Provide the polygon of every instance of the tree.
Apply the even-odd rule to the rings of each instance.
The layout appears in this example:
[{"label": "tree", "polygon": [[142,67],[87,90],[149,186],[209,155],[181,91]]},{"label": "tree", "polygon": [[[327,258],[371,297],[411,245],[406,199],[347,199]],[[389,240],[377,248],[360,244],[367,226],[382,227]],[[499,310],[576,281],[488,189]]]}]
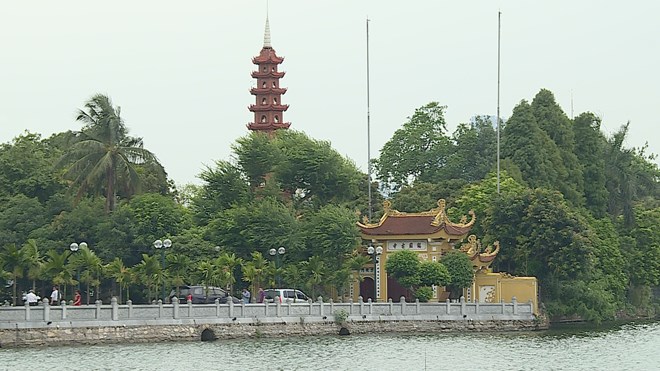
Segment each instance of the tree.
[{"label": "tree", "polygon": [[162,282],[163,277],[163,271],[157,256],[151,256],[147,254],[142,254],[142,261],[134,267],[137,281],[145,286],[146,290],[147,298],[149,301],[155,298]]},{"label": "tree", "polygon": [[226,161],[216,161],[216,168],[208,168],[201,173],[200,179],[206,183],[201,187],[192,200],[192,207],[194,211],[196,220],[200,223],[207,223],[220,211],[227,209],[233,205],[238,205],[246,203],[249,199],[249,194],[250,190],[246,179],[240,169]]},{"label": "tree", "polygon": [[5,198],[22,194],[29,198],[37,198],[40,203],[44,203],[63,188],[63,184],[53,169],[55,158],[59,152],[42,139],[39,134],[27,132],[13,139],[11,143],[0,144],[0,198]]},{"label": "tree", "polygon": [[97,297],[98,299],[100,282],[103,275],[103,266],[100,258],[87,246],[83,246],[75,253],[73,255],[70,262],[72,266],[80,277],[81,283],[85,283],[87,287],[86,294],[86,304],[90,304],[90,290],[92,286],[96,286]]},{"label": "tree", "polygon": [[394,253],[390,255],[386,262],[386,270],[388,275],[394,278],[403,286],[412,290],[420,284],[420,278],[418,274],[420,263],[417,253],[409,250],[402,250]]},{"label": "tree", "polygon": [[122,289],[126,289],[126,299],[130,301],[130,293],[129,289],[130,285],[134,279],[133,274],[131,269],[125,266],[120,257],[116,257],[113,261],[106,265],[105,270],[110,277],[114,279],[117,284],[119,288],[119,296],[118,300],[120,305],[122,302]]},{"label": "tree", "polygon": [[451,251],[441,258],[441,262],[446,268],[450,278],[448,285],[453,298],[460,297],[463,289],[469,287],[474,280],[474,270],[471,262],[469,258],[465,253],[458,251]]},{"label": "tree", "polygon": [[561,163],[565,169],[567,177],[560,183],[555,183],[563,193],[566,199],[578,205],[584,205],[583,197],[584,189],[583,166],[578,160],[575,151],[575,140],[573,126],[571,121],[556,102],[553,94],[548,89],[541,89],[534,98],[531,105],[532,111],[539,126],[552,140],[556,145],[559,150],[559,154],[561,158]]},{"label": "tree", "polygon": [[327,205],[305,218],[302,227],[306,244],[306,248],[297,255],[302,259],[307,259],[313,256],[317,256],[321,258],[333,269],[340,269],[345,259],[358,245],[358,230],[356,226],[356,216],[354,212],[339,206],[331,205]]},{"label": "tree", "polygon": [[497,134],[489,117],[485,116],[477,116],[468,124],[460,124],[451,137],[454,145],[454,149],[450,154],[447,161],[445,178],[452,179],[460,179],[468,183],[480,180],[494,167],[497,157]]},{"label": "tree", "polygon": [[2,264],[2,270],[9,273],[12,281],[12,300],[14,307],[17,303],[17,283],[19,278],[22,278],[25,272],[27,264],[27,260],[23,249],[17,247],[13,242],[5,245],[0,252],[0,261]]},{"label": "tree", "polygon": [[251,254],[252,260],[245,262],[242,267],[243,280],[252,283],[252,292],[257,292],[258,288],[262,286],[268,276],[268,262],[263,256],[260,252],[254,252]]},{"label": "tree", "polygon": [[607,205],[609,193],[606,187],[606,179],[605,150],[607,143],[605,136],[601,133],[600,128],[601,120],[592,113],[588,112],[579,115],[574,120],[573,128],[576,144],[575,153],[583,168],[584,184],[585,207],[597,218],[601,218],[605,216],[607,211]]},{"label": "tree", "polygon": [[129,196],[136,193],[140,185],[140,178],[136,169],[136,165],[155,164],[162,169],[155,156],[149,151],[143,148],[142,139],[128,136],[128,131],[120,115],[120,107],[113,107],[110,97],[98,93],[85,104],[86,111],[78,110],[77,121],[83,122],[84,126],[78,136],[79,141],[73,144],[60,160],[58,165],[67,167],[64,176],[73,180],[73,185],[77,187],[78,200],[87,191],[104,191],[106,202],[105,211],[110,212],[115,210],[118,189],[122,190]]},{"label": "tree", "polygon": [[436,102],[432,102],[424,106],[416,109],[414,113],[381,149],[379,158],[374,163],[378,176],[381,181],[395,189],[410,183],[415,180],[427,181],[436,178],[436,173],[446,166],[451,149],[451,142],[448,136],[444,114],[445,106],[441,106]]}]

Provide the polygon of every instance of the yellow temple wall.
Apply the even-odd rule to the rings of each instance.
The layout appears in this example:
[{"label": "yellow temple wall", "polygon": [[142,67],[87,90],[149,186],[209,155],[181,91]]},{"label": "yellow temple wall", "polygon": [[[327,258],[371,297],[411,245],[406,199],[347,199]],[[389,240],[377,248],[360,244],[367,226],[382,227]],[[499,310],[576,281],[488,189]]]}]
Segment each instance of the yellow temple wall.
[{"label": "yellow temple wall", "polygon": [[537,279],[534,277],[513,277],[492,272],[484,273],[480,272],[475,275],[475,279],[472,286],[472,300],[482,302],[511,302],[514,296],[518,302],[524,303],[532,301],[534,309],[534,313],[538,315],[538,294]]}]

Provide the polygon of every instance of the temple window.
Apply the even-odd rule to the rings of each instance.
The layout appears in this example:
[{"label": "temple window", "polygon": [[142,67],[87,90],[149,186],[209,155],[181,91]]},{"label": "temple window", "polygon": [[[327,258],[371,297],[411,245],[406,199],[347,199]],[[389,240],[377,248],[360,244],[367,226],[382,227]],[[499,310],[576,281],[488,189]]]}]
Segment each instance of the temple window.
[{"label": "temple window", "polygon": [[266,117],[267,116],[263,115],[261,117],[261,122],[264,123],[266,122]]},{"label": "temple window", "polygon": [[262,103],[260,104],[265,105],[267,104],[267,102],[266,98],[262,98]]},{"label": "temple window", "polygon": [[273,81],[272,83],[272,87],[275,88],[276,88],[276,82]]},{"label": "temple window", "polygon": [[264,80],[262,83],[262,88],[266,88],[267,86],[266,82]]},{"label": "temple window", "polygon": [[278,123],[279,121],[279,119],[277,115],[275,115],[274,118],[275,123]]},{"label": "temple window", "polygon": [[277,104],[277,98],[274,97],[273,99],[273,103],[276,104]]}]

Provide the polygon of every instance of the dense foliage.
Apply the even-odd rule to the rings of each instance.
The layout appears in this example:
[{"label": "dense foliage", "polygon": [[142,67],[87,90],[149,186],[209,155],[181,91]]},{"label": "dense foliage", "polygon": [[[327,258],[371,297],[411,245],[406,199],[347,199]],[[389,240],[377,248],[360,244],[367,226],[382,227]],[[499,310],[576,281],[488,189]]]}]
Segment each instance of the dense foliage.
[{"label": "dense foliage", "polygon": [[[278,131],[272,137],[254,132],[236,140],[231,161],[219,160],[199,174],[202,184],[175,189],[157,160],[143,147],[141,138],[130,137],[118,108],[104,95],[95,95],[77,112],[81,130],[58,133],[44,140],[39,134],[26,132],[0,147],[0,234],[4,237],[0,252],[0,277],[6,281],[4,299],[16,303],[29,287],[46,296],[51,284],[60,284],[68,298],[79,285],[87,300],[107,299],[111,295],[140,302],[157,299],[163,289],[189,284],[229,287],[236,294],[241,288],[277,285],[303,289],[313,296],[344,296],[355,272],[371,261],[361,251],[355,221],[367,212],[367,177],[326,143],[292,130]],[[589,111],[568,119],[548,90],[541,90],[530,102],[521,101],[501,130],[501,174],[498,188],[496,172],[496,133],[490,117],[475,117],[449,134],[442,104],[433,102],[418,108],[385,145],[374,163],[381,192],[373,188],[376,217],[380,216],[380,199],[390,198],[396,210],[419,211],[432,209],[440,197],[449,200],[449,215],[461,216],[474,208],[478,221],[471,231],[486,243],[499,240],[502,248],[493,268],[516,275],[533,275],[539,278],[541,301],[551,316],[576,316],[595,321],[609,319],[622,310],[647,313],[654,306],[651,288],[660,284],[660,170],[645,148],[625,148],[629,123],[609,137],[601,132],[601,120]],[[387,260],[387,272],[415,291],[420,301],[430,298],[430,285],[450,284],[458,291],[472,279],[460,254],[450,254],[440,263],[414,261],[396,253]],[[169,237],[173,243],[167,250],[155,250],[152,242]],[[74,252],[68,249],[71,243],[85,241],[89,246]]]}]

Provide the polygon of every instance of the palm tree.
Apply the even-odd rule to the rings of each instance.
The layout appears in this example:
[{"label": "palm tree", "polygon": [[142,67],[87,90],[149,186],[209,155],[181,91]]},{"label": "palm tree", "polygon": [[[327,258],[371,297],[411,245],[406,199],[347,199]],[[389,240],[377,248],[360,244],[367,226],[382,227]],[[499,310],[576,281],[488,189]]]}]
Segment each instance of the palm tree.
[{"label": "palm tree", "polygon": [[37,245],[36,241],[33,239],[29,239],[23,247],[24,252],[25,256],[25,260],[27,271],[27,276],[32,282],[32,289],[36,291],[36,280],[41,276],[43,268],[43,258],[40,254]]},{"label": "palm tree", "polygon": [[236,267],[243,265],[243,259],[237,257],[235,253],[223,252],[217,259],[218,264],[223,272],[223,279],[226,283],[229,292],[233,292],[233,287],[236,281],[234,274]]},{"label": "palm tree", "polygon": [[128,131],[120,115],[120,107],[113,107],[110,97],[100,94],[96,94],[84,105],[87,111],[79,110],[77,120],[83,122],[85,126],[79,134],[80,141],[74,144],[58,162],[58,166],[68,166],[64,176],[73,178],[73,185],[77,187],[77,200],[81,198],[83,194],[89,190],[104,190],[106,199],[105,212],[114,211],[117,194],[117,187],[122,187],[129,196],[135,194],[140,184],[140,179],[134,165],[152,164],[165,173],[154,154],[143,148],[142,139],[128,136]]},{"label": "palm tree", "polygon": [[127,293],[126,297],[128,301],[130,299],[129,292],[129,286],[133,279],[133,275],[131,269],[125,266],[123,262],[120,257],[116,257],[113,261],[106,265],[105,270],[109,276],[113,278],[119,287],[119,304],[123,303],[122,302],[122,289],[126,289]]},{"label": "palm tree", "polygon": [[252,252],[252,260],[249,261],[243,264],[242,268],[243,274],[243,280],[252,283],[252,292],[256,292],[268,274],[268,269],[269,265],[267,260],[263,256],[260,252]]},{"label": "palm tree", "polygon": [[176,288],[176,296],[179,297],[180,295],[180,286],[184,285],[189,277],[189,274],[191,270],[191,259],[187,255],[179,254],[168,254],[166,260],[167,258],[167,267],[168,275],[171,277],[172,283]]},{"label": "palm tree", "polygon": [[99,297],[99,289],[100,283],[103,273],[103,266],[100,258],[88,247],[81,247],[79,252],[76,253],[73,258],[71,263],[73,267],[80,275],[80,281],[85,283],[87,287],[86,294],[86,302],[89,306],[90,300],[90,287],[96,286],[97,298]]},{"label": "palm tree", "polygon": [[308,279],[307,280],[307,284],[312,294],[312,298],[316,298],[317,289],[327,275],[327,270],[324,262],[322,258],[318,256],[313,256],[309,258],[305,265]]},{"label": "palm tree", "polygon": [[146,254],[142,254],[142,261],[134,267],[136,275],[137,281],[146,286],[148,299],[149,301],[154,297],[154,293],[157,293],[160,286],[163,270],[157,257]]},{"label": "palm tree", "polygon": [[3,270],[9,273],[12,281],[12,299],[14,307],[17,303],[17,284],[18,278],[22,278],[26,268],[26,259],[24,250],[17,248],[15,244],[11,243],[4,246],[4,247],[0,253],[0,260],[2,263],[2,270]]},{"label": "palm tree", "polygon": [[71,254],[68,250],[63,252],[60,254],[53,250],[49,250],[46,255],[42,273],[45,278],[52,281],[53,284],[63,286],[64,288],[64,298],[66,295],[66,286],[75,284],[76,282],[73,276],[73,268],[72,264],[68,264],[68,260]]}]

